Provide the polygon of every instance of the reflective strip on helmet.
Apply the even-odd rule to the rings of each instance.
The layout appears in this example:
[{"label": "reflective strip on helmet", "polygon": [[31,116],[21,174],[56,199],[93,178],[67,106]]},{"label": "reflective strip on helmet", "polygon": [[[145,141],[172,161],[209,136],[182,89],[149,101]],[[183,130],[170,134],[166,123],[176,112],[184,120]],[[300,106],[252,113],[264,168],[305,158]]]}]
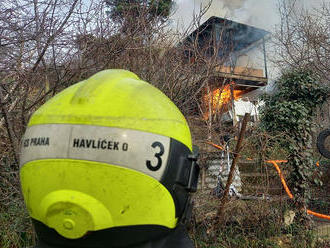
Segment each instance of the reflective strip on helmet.
[{"label": "reflective strip on helmet", "polygon": [[45,159],[73,159],[86,160],[107,163],[117,165],[136,170],[151,176],[156,179],[160,180],[165,170],[169,154],[170,142],[170,138],[165,136],[134,130],[101,126],[58,124],[44,124],[42,125],[35,125],[28,127],[22,141],[22,145],[20,161],[21,166],[30,161]]}]

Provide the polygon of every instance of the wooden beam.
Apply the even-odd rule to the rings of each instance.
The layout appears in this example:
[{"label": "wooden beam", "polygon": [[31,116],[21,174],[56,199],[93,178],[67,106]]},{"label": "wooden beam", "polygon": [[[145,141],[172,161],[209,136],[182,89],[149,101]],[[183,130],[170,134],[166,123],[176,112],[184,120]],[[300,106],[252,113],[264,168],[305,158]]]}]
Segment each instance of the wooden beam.
[{"label": "wooden beam", "polygon": [[[215,76],[220,77],[235,79],[238,79],[258,82],[262,84],[257,85],[259,86],[265,86],[267,84],[268,80],[268,78],[260,77],[248,76],[233,74],[220,72],[216,72],[215,75]],[[249,85],[252,86],[254,85]]]}]

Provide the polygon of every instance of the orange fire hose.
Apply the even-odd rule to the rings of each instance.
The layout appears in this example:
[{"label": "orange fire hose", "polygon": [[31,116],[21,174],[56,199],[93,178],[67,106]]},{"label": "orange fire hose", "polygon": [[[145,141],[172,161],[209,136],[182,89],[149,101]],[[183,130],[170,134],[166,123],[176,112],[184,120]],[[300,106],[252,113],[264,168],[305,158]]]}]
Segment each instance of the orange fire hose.
[{"label": "orange fire hose", "polygon": [[287,162],[287,160],[270,160],[266,161],[268,163],[272,163],[277,171],[281,180],[283,186],[286,192],[290,199],[293,199],[293,196],[290,190],[287,185],[282,173],[277,163]]},{"label": "orange fire hose", "polygon": [[[287,185],[283,175],[279,166],[277,163],[284,163],[288,161],[286,160],[269,160],[265,161],[265,162],[273,164],[278,173],[281,180],[281,182],[286,192],[290,199],[293,199],[294,197],[291,192],[288,186]],[[307,214],[313,215],[319,218],[330,220],[330,215],[327,215],[315,212],[308,209],[307,210]],[[223,150],[225,149],[221,146],[208,141],[205,143],[207,143],[221,150]],[[316,166],[319,166],[319,160],[316,164]]]},{"label": "orange fire hose", "polygon": [[209,141],[206,141],[206,143],[211,145],[216,148],[220,150],[224,150],[225,149],[221,146],[213,143]]},{"label": "orange fire hose", "polygon": [[[288,161],[284,160],[268,160],[267,163],[269,163],[273,164],[277,171],[279,175],[283,186],[290,199],[294,198],[290,190],[287,185],[282,173],[277,163],[286,162]],[[307,213],[311,215],[313,215],[317,217],[325,219],[330,220],[330,216],[328,215],[322,214],[312,211],[308,209],[307,208]]]}]

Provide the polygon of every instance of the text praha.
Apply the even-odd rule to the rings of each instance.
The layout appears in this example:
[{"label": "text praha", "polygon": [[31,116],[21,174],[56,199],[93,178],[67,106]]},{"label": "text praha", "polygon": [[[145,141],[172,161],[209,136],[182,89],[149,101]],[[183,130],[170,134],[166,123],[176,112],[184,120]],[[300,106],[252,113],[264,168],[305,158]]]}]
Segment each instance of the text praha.
[{"label": "text praha", "polygon": [[31,138],[25,139],[23,141],[23,145],[24,147],[35,146],[49,146],[50,140],[50,138],[48,137],[33,137],[35,138]]}]

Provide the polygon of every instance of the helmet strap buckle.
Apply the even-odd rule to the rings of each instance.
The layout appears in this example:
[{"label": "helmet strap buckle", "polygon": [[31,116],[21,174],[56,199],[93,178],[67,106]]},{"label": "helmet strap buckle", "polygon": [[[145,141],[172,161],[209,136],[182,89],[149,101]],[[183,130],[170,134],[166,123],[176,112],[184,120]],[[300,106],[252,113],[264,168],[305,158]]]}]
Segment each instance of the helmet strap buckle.
[{"label": "helmet strap buckle", "polygon": [[178,166],[178,170],[176,178],[176,183],[180,184],[181,185],[189,192],[196,192],[197,190],[198,179],[200,168],[197,162],[198,156],[199,156],[198,151],[194,145],[193,153],[190,154],[186,157],[181,157]]},{"label": "helmet strap buckle", "polygon": [[188,155],[188,159],[191,160],[191,166],[190,170],[188,183],[186,187],[186,189],[190,192],[196,192],[197,190],[198,179],[200,170],[199,164],[198,166],[197,162],[198,154],[190,154],[192,155]]}]

